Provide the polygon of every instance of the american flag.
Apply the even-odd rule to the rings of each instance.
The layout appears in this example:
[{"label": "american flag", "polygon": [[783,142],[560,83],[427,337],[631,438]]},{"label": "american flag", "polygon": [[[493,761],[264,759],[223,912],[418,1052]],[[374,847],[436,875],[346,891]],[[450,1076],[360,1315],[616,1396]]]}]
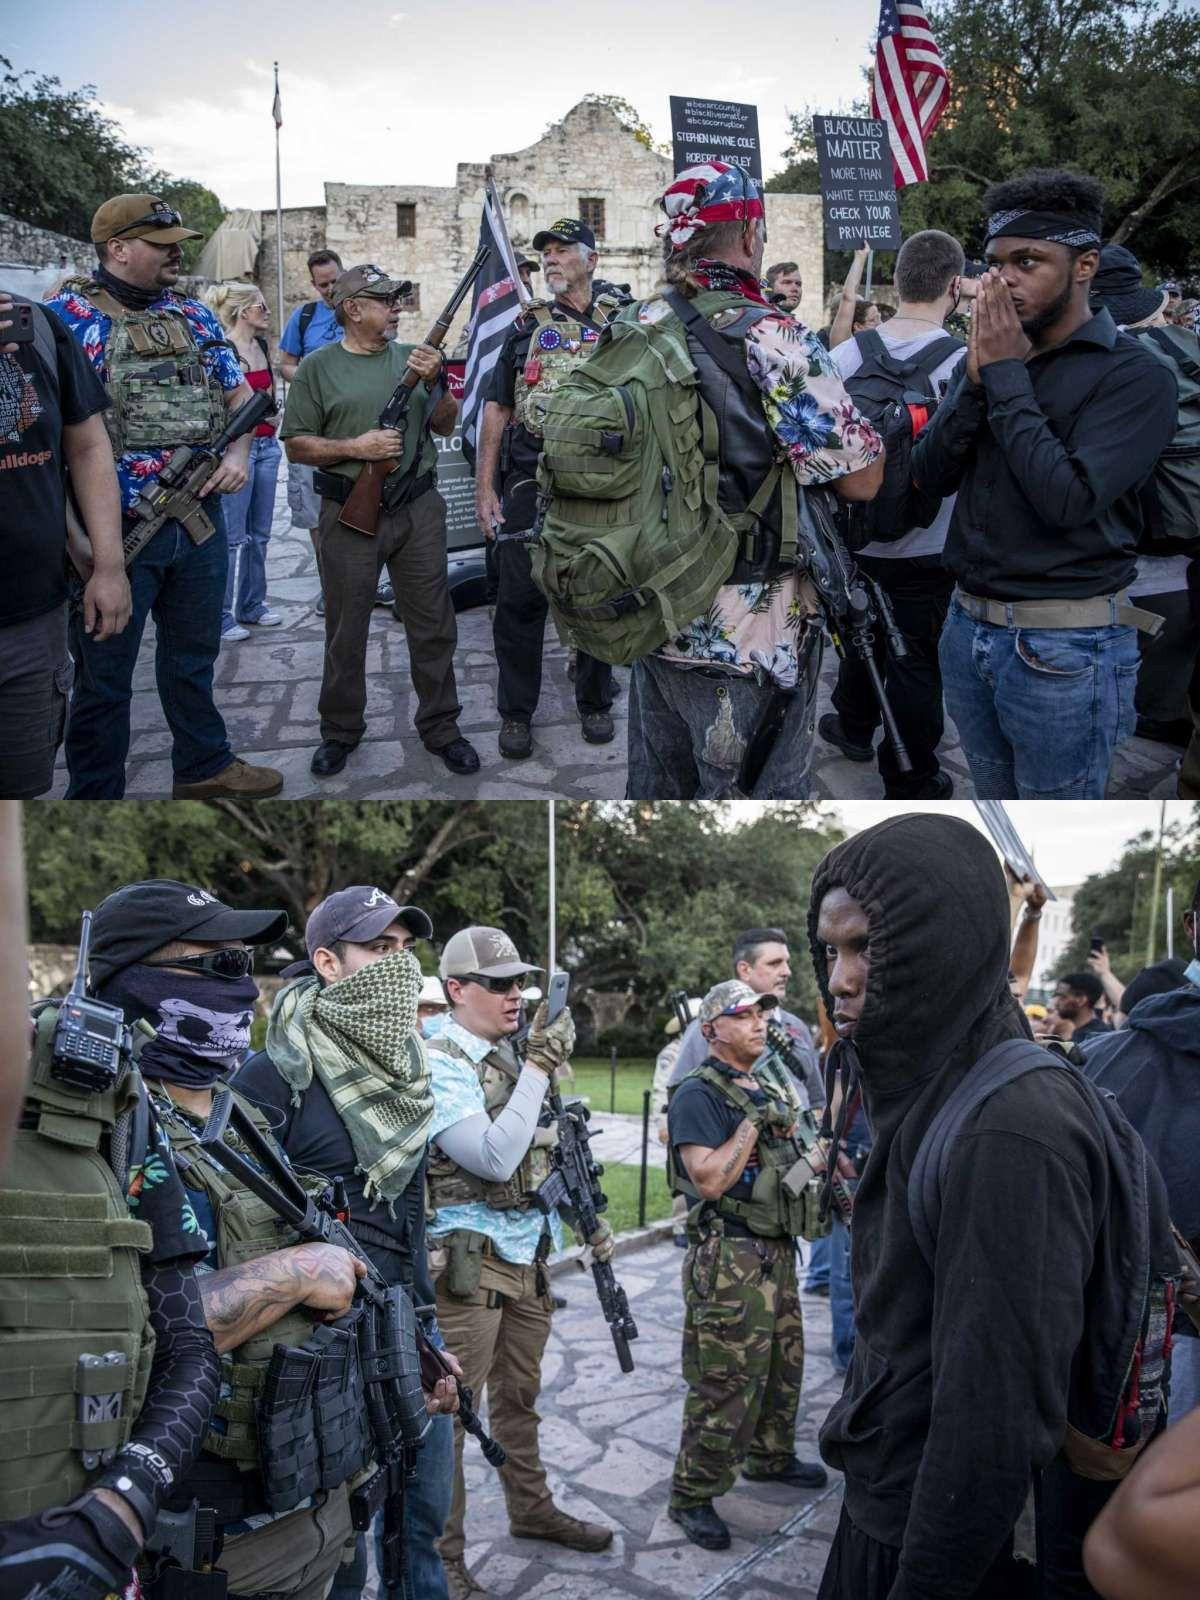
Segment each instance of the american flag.
[{"label": "american flag", "polygon": [[888,124],[897,187],[928,180],[925,144],[944,111],[950,92],[948,74],[920,0],[881,0],[880,16],[871,105],[872,115]]},{"label": "american flag", "polygon": [[518,293],[519,277],[495,187],[490,182],[486,192],[478,244],[489,247],[489,258],[474,284],[472,312],[467,331],[468,344],[461,409],[463,453],[473,468],[478,441],[478,434],[488,382],[510,328],[521,310],[522,301]]}]

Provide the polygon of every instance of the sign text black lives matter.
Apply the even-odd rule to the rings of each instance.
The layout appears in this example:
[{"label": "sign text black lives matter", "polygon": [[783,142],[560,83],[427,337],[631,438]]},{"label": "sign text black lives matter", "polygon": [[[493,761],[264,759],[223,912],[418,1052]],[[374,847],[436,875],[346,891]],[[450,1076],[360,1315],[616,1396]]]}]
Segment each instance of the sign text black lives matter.
[{"label": "sign text black lives matter", "polygon": [[813,123],[823,203],[826,249],[853,249],[864,242],[873,249],[898,249],[902,241],[891,151],[885,122],[867,118],[814,116]]}]

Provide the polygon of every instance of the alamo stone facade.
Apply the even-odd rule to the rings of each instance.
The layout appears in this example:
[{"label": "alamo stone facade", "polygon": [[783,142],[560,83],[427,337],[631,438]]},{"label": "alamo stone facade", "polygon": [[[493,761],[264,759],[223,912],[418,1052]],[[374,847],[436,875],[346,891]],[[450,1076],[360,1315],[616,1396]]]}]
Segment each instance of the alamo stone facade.
[{"label": "alamo stone facade", "polygon": [[[636,296],[650,294],[659,276],[662,248],[653,231],[662,214],[655,205],[671,174],[671,161],[644,146],[607,105],[584,100],[527,149],[492,156],[490,163],[514,245],[530,254],[533,234],[562,216],[580,216],[593,225],[600,254],[599,276],[628,285]],[[394,276],[412,280],[418,305],[402,314],[399,336],[404,341],[421,338],[445,303],[477,246],[485,183],[484,163],[459,163],[454,187],[325,183],[325,206],[283,211],[285,315],[311,294],[305,259],[322,246],[335,250],[347,266],[370,261]],[[814,328],[824,323],[823,236],[819,195],[773,194],[767,197],[769,235],[766,262],[790,259],[799,262],[805,284],[800,316]],[[273,307],[276,269],[276,227],[274,210],[263,212],[258,279]],[[469,301],[448,342],[450,348],[465,323]]]}]

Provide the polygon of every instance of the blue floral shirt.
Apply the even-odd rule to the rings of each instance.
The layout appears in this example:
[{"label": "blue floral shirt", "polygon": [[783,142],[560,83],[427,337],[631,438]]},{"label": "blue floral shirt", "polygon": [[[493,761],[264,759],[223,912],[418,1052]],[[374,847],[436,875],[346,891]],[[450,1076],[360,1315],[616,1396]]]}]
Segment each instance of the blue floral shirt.
[{"label": "blue floral shirt", "polygon": [[[56,313],[80,343],[97,376],[107,385],[105,351],[112,319],[93,304],[78,290],[67,290],[48,302],[49,309]],[[165,450],[156,452],[132,451],[124,453],[116,463],[124,512],[131,512],[140,491],[151,486],[173,453]],[[200,303],[167,289],[149,309],[172,308],[183,313],[199,345],[208,340],[227,341],[226,335],[212,311]],[[237,356],[226,341],[204,351],[200,359],[226,392],[239,388],[245,381]]]},{"label": "blue floral shirt", "polygon": [[[486,1111],[485,1098],[477,1075],[470,1063],[481,1063],[494,1046],[464,1028],[451,1015],[427,1046],[435,1111],[428,1137],[434,1142],[440,1132],[462,1120]],[[548,1219],[535,1209],[498,1211],[481,1201],[439,1208],[426,1231],[433,1239],[460,1228],[486,1234],[501,1258],[519,1265],[532,1264],[540,1237],[548,1225],[554,1250],[560,1250],[563,1242],[562,1222],[556,1213]],[[440,1048],[440,1040],[450,1038],[468,1056],[469,1062],[453,1057]]]}]

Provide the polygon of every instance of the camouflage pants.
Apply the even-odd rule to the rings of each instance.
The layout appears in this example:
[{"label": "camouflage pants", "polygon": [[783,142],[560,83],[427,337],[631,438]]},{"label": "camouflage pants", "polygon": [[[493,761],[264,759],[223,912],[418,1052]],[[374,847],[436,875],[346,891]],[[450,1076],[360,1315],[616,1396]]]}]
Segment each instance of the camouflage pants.
[{"label": "camouflage pants", "polygon": [[804,1353],[802,1314],[797,1287],[794,1240],[738,1239],[714,1231],[690,1246],[681,1269],[686,1312],[682,1351],[682,1372],[689,1386],[684,1412],[681,1442],[673,1474],[670,1502],[677,1509],[706,1503],[730,1490],[744,1462],[762,1471],[780,1470],[792,1459]]}]

